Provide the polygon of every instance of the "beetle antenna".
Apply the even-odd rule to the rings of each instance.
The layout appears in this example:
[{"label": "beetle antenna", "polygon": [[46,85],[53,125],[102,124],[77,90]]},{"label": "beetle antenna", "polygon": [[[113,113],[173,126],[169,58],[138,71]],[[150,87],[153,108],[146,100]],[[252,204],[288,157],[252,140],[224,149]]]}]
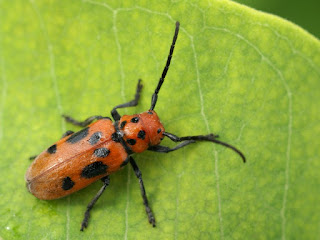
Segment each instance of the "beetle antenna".
[{"label": "beetle antenna", "polygon": [[178,145],[179,147],[174,149],[174,150],[178,150],[177,149],[187,145],[196,141],[209,141],[218,144],[222,145],[232,150],[238,154],[242,159],[245,164],[246,160],[246,159],[243,153],[235,147],[225,142],[218,140],[216,139],[220,136],[214,134],[204,135],[191,136],[179,137],[171,133],[165,132],[163,132],[163,135],[167,137],[171,140],[175,142],[182,142],[184,141],[188,143],[184,145]]},{"label": "beetle antenna", "polygon": [[210,140],[213,142],[224,146],[230,149],[231,149],[239,155],[242,159],[245,164],[246,160],[246,159],[243,153],[235,147],[227,143],[220,141],[216,139],[212,139],[214,140]]},{"label": "beetle antenna", "polygon": [[158,93],[163,83],[170,65],[171,60],[175,45],[176,41],[178,36],[180,23],[177,21],[174,35],[172,43],[170,49],[166,64],[163,70],[162,74],[160,78],[157,86],[153,95],[152,96],[151,105],[150,110],[153,110],[156,104],[158,97]]}]

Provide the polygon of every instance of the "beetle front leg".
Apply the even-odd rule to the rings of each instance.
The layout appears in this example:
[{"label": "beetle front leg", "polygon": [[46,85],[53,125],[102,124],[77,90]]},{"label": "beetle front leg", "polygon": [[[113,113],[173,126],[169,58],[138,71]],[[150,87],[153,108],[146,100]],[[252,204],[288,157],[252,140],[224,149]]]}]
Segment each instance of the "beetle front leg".
[{"label": "beetle front leg", "polygon": [[140,93],[142,89],[143,85],[141,83],[141,79],[139,79],[138,82],[136,90],[135,97],[134,99],[126,103],[115,106],[112,110],[111,113],[112,116],[115,121],[119,121],[121,117],[117,110],[119,108],[123,108],[128,107],[137,106],[140,98]]},{"label": "beetle front leg", "polygon": [[133,168],[134,171],[136,176],[139,180],[140,187],[141,193],[143,200],[143,204],[145,205],[145,209],[148,216],[149,223],[154,227],[156,226],[155,223],[155,219],[153,215],[152,211],[149,205],[145,190],[141,172],[133,158],[130,155],[130,163]]}]

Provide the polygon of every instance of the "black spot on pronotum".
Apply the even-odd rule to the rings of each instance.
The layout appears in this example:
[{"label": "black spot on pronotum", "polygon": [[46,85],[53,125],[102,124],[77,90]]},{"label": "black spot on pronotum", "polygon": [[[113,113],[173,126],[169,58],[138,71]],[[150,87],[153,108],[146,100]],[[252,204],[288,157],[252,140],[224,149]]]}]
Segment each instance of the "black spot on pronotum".
[{"label": "black spot on pronotum", "polygon": [[87,178],[91,178],[105,173],[108,168],[109,167],[102,162],[100,161],[96,161],[98,162],[94,162],[88,165],[83,169],[81,173],[81,177]]},{"label": "black spot on pronotum", "polygon": [[100,158],[104,158],[108,156],[110,152],[111,151],[106,148],[98,148],[94,150],[94,154],[95,156]]},{"label": "black spot on pronotum", "polygon": [[125,125],[127,122],[128,121],[123,121],[122,123],[121,121],[120,128],[121,129],[123,129]]},{"label": "black spot on pronotum", "polygon": [[55,144],[51,146],[47,149],[47,151],[49,154],[53,154],[56,153],[57,149],[57,145]]},{"label": "black spot on pronotum", "polygon": [[134,139],[127,139],[127,143],[131,145],[135,145],[136,144],[136,140]]},{"label": "black spot on pronotum", "polygon": [[75,184],[70,177],[65,177],[63,180],[62,185],[62,189],[65,190],[70,190],[74,185]]},{"label": "black spot on pronotum", "polygon": [[92,134],[89,140],[88,140],[91,145],[93,145],[97,143],[100,139],[102,137],[102,133],[100,132],[96,132]]},{"label": "black spot on pronotum", "polygon": [[161,131],[160,127],[157,131],[158,135]]},{"label": "black spot on pronotum", "polygon": [[140,130],[137,136],[139,138],[143,140],[145,139],[145,134],[146,134],[144,130]]},{"label": "black spot on pronotum", "polygon": [[139,122],[139,118],[137,117],[135,117],[130,120],[132,123],[138,123]]},{"label": "black spot on pronotum", "polygon": [[87,136],[89,131],[89,128],[88,127],[83,129],[82,130],[71,135],[66,141],[70,143],[75,143],[81,140]]}]

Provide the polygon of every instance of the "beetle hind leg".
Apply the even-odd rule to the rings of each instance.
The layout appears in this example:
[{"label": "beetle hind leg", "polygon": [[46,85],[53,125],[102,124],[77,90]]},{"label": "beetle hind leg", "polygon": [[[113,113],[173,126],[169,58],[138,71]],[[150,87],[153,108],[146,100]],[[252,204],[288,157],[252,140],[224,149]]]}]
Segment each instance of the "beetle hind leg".
[{"label": "beetle hind leg", "polygon": [[102,194],[106,188],[109,184],[110,183],[110,179],[109,176],[107,176],[101,179],[103,181],[103,185],[96,195],[90,202],[87,206],[87,208],[84,215],[84,218],[81,224],[81,228],[80,231],[82,231],[86,228],[87,228],[90,216],[90,212],[95,204]]}]

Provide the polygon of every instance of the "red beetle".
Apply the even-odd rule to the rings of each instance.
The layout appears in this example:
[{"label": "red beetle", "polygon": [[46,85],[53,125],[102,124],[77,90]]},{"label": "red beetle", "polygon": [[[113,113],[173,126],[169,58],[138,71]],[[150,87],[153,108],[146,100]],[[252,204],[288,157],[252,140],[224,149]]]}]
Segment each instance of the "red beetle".
[{"label": "red beetle", "polygon": [[[217,140],[218,136],[213,134],[193,136],[179,137],[173,134],[166,132],[158,116],[154,110],[157,100],[159,91],[164,81],[167,72],[169,68],[179,30],[179,22],[177,22],[173,39],[165,67],[151,100],[151,106],[148,111],[138,114],[121,116],[116,109],[137,106],[142,87],[140,79],[138,82],[135,98],[131,101],[114,107],[111,113],[115,123],[108,117],[96,116],[92,116],[81,122],[64,115],[66,121],[85,128],[78,132],[67,131],[61,139],[37,156],[29,168],[25,176],[28,190],[36,197],[40,199],[47,200],[61,198],[79,190],[100,179],[102,180],[103,186],[87,206],[81,226],[81,231],[87,227],[91,209],[109,184],[109,175],[114,172],[117,171],[130,162],[136,175],[139,180],[141,193],[146,212],[150,223],[155,227],[155,220],[151,208],[149,207],[141,173],[136,163],[131,154],[138,153],[148,150],[163,153],[174,151],[192,143],[199,141],[209,141],[215,143],[220,144],[233,150],[241,156],[244,163],[246,158],[238,149],[224,142]],[[181,143],[173,148],[159,145],[164,137],[168,137],[172,141]]]}]

